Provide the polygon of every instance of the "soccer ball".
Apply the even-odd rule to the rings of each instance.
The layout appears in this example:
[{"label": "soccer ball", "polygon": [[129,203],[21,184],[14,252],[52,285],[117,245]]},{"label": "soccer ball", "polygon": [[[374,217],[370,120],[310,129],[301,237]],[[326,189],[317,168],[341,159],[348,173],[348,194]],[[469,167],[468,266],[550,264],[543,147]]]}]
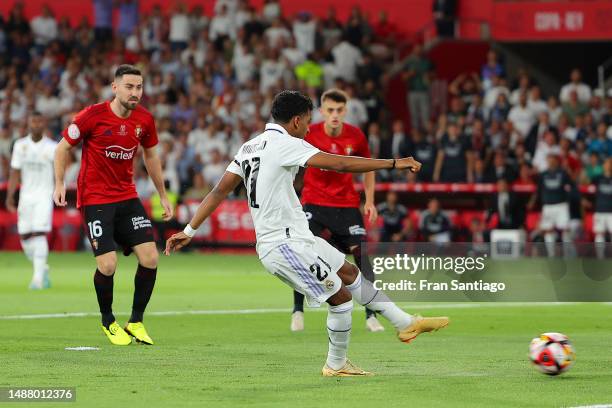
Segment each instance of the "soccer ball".
[{"label": "soccer ball", "polygon": [[575,360],[575,355],[574,348],[566,335],[559,333],[545,333],[533,339],[530,344],[529,351],[530,358],[533,363],[542,373],[553,376],[558,375],[568,370]]}]

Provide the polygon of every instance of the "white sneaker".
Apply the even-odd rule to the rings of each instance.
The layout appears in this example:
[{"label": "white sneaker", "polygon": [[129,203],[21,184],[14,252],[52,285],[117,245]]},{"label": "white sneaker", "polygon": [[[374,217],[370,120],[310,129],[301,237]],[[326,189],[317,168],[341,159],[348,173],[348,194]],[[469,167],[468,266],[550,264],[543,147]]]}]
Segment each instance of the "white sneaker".
[{"label": "white sneaker", "polygon": [[290,329],[294,332],[299,331],[303,331],[304,329],[304,313],[299,311],[297,311],[292,314]]},{"label": "white sneaker", "polygon": [[371,332],[381,332],[385,330],[384,326],[382,326],[382,325],[374,315],[371,315],[366,321],[366,329]]}]

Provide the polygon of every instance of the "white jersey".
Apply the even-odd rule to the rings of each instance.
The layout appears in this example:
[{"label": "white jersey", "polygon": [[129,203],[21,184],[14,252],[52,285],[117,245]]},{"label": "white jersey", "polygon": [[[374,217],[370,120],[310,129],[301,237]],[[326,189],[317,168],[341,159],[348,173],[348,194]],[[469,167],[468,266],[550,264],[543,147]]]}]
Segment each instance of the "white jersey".
[{"label": "white jersey", "polygon": [[20,203],[28,201],[51,200],[54,188],[54,174],[53,163],[55,150],[57,143],[46,137],[37,142],[33,141],[30,135],[17,140],[14,145],[11,162],[11,167],[21,171]]},{"label": "white jersey", "polygon": [[310,230],[306,216],[293,186],[293,182],[300,166],[304,167],[309,158],[320,151],[304,140],[289,135],[284,128],[276,124],[268,123],[264,132],[242,145],[233,161],[226,170],[242,177],[247,191],[247,199],[254,224],[257,240],[257,251],[261,259],[274,247],[265,244],[272,244],[288,238],[315,240]]}]

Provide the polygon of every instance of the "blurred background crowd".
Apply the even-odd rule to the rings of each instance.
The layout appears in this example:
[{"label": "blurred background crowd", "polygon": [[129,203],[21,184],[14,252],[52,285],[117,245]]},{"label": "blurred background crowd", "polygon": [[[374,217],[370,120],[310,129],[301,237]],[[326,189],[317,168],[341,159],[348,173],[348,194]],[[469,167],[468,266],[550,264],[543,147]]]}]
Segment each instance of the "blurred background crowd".
[{"label": "blurred background crowd", "polygon": [[[549,154],[555,154],[576,185],[589,184],[602,173],[602,161],[612,154],[612,98],[584,82],[579,68],[567,73],[567,84],[546,95],[526,68],[509,77],[505,69],[504,56],[490,49],[479,72],[466,72],[455,77],[444,91],[446,103],[436,108],[432,90],[437,69],[420,44],[404,37],[383,12],[375,16],[365,15],[355,6],[346,22],[340,22],[332,7],[323,19],[306,12],[286,16],[277,0],[268,0],[257,10],[246,0],[217,0],[213,14],[207,15],[199,5],[189,8],[179,3],[166,14],[158,6],[146,13],[141,12],[137,0],[93,0],[94,18],[72,26],[66,17],[56,18],[52,2],[31,20],[24,17],[23,4],[17,1],[8,16],[0,17],[0,183],[7,180],[12,142],[28,133],[28,117],[35,109],[46,117],[48,137],[58,139],[74,114],[86,106],[112,98],[110,85],[115,68],[122,63],[135,64],[145,76],[145,94],[142,102],[156,118],[165,179],[177,199],[200,199],[219,179],[239,146],[262,129],[269,119],[272,98],[280,89],[298,89],[311,96],[316,107],[323,90],[338,86],[351,96],[345,121],[361,128],[367,136],[373,157],[386,158],[413,155],[424,164],[420,174],[383,172],[377,175],[379,181],[408,182],[484,183],[535,184],[539,173],[547,169]],[[405,87],[406,118],[394,115],[385,94],[392,78],[399,76]],[[145,200],[155,192],[140,160],[134,168],[138,192]],[[77,181],[81,153],[76,150],[66,176],[68,185]],[[111,23],[113,10],[119,14],[118,24]]]}]

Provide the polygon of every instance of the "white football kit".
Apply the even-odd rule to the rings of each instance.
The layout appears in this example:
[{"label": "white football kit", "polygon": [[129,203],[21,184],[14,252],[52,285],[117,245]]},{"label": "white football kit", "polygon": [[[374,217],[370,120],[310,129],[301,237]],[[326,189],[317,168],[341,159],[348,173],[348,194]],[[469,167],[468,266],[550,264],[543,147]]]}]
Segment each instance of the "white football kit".
[{"label": "white football kit", "polygon": [[293,186],[294,179],[299,170],[319,150],[304,140],[289,135],[284,128],[276,124],[268,123],[263,133],[243,144],[227,170],[242,177],[247,191],[247,199],[255,227],[257,242],[256,248],[261,262],[268,271],[296,290],[306,295],[309,305],[316,306],[325,301],[340,289],[341,281],[337,274],[345,259],[344,255],[324,240],[313,235],[309,228],[307,219]]},{"label": "white football kit", "polygon": [[54,176],[53,163],[55,150],[57,143],[46,137],[35,143],[29,135],[16,141],[14,145],[11,161],[11,167],[21,171],[21,184],[18,208],[18,231],[20,235],[37,232],[51,232],[53,204],[52,198],[54,187]]}]

